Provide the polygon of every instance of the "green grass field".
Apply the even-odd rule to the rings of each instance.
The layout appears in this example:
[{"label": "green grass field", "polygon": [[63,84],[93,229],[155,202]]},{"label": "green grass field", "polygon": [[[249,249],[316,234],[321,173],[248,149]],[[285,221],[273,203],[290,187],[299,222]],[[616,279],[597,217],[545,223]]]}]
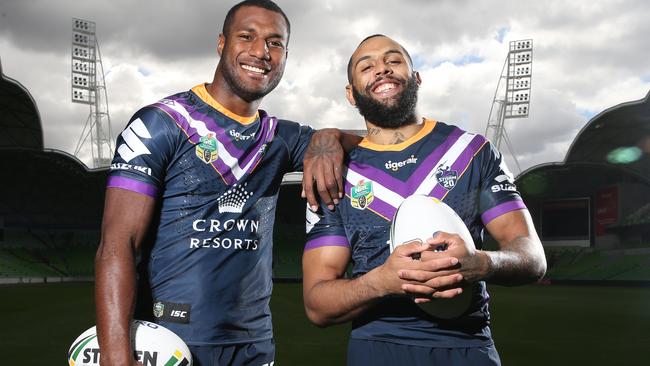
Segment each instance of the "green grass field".
[{"label": "green grass field", "polygon": [[[578,286],[554,286],[529,286],[514,288],[490,286],[493,332],[504,365],[650,365],[650,288]],[[30,365],[47,366],[66,365],[66,355],[68,348],[77,335],[94,324],[93,283],[55,283],[51,284],[12,285],[0,286],[0,311],[4,315],[0,331],[0,352],[2,365]],[[272,301],[277,349],[276,366],[291,365],[344,365],[349,325],[320,329],[309,324],[303,312],[300,284],[276,284]]]}]

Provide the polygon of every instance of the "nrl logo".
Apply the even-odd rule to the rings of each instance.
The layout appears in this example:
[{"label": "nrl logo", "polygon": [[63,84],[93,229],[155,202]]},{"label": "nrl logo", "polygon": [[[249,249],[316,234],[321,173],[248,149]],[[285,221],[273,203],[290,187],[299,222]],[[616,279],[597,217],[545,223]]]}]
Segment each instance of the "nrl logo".
[{"label": "nrl logo", "polygon": [[198,145],[196,145],[196,156],[200,158],[204,163],[208,164],[216,160],[218,156],[217,147],[217,141],[213,134],[210,133],[205,136],[201,137]]},{"label": "nrl logo", "polygon": [[164,304],[160,302],[156,302],[153,306],[153,313],[154,317],[159,318],[160,318],[163,316],[164,310]]},{"label": "nrl logo", "polygon": [[361,210],[363,210],[374,201],[374,197],[372,181],[365,182],[364,180],[360,180],[357,185],[351,188],[351,203],[352,207]]},{"label": "nrl logo", "polygon": [[441,165],[436,169],[435,174],[437,180],[440,185],[444,188],[449,191],[455,187],[457,181],[458,175],[457,171],[451,169],[449,166]]}]

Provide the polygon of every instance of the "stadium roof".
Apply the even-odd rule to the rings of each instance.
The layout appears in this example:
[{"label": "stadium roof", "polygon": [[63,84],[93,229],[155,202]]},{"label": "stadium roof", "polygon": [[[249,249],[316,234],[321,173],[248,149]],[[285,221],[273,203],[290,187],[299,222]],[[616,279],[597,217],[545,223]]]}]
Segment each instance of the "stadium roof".
[{"label": "stadium roof", "polygon": [[619,104],[603,111],[593,118],[589,122],[578,134],[568,151],[564,162],[586,162],[601,163],[618,166],[623,169],[631,171],[650,179],[650,91],[643,99]]},{"label": "stadium roof", "polygon": [[25,87],[18,82],[6,76],[2,72],[2,67],[0,61],[0,112],[0,131],[0,147],[10,147],[43,149],[43,136],[39,113],[37,109],[35,101]]},{"label": "stadium roof", "polygon": [[0,216],[5,227],[26,227],[32,229],[54,228],[58,229],[77,228],[98,229],[101,219],[105,187],[108,168],[89,170],[77,158],[62,151],[12,148],[0,148],[0,159],[5,173],[2,180],[2,192],[0,192]]},{"label": "stadium roof", "polygon": [[650,91],[644,98],[636,101],[627,102],[608,108],[592,118],[578,134],[572,143],[563,162],[559,163],[546,163],[529,168],[518,176],[518,180],[528,174],[540,169],[548,170],[552,165],[556,169],[562,165],[585,164],[602,164],[640,177],[647,182],[650,182]]}]

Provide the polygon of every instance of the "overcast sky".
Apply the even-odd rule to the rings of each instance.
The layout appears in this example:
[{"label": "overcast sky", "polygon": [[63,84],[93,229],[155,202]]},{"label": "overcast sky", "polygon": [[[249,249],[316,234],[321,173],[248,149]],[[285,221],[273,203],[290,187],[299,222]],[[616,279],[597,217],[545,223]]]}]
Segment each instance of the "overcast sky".
[{"label": "overcast sky", "polygon": [[[529,119],[507,119],[507,129],[522,168],[546,162],[562,161],[572,140],[589,119],[604,109],[623,102],[641,99],[650,91],[650,6],[646,0],[612,1],[567,0],[563,1],[479,0],[424,1],[277,0],[291,20],[292,32],[284,81],[263,101],[262,108],[277,116],[318,127],[365,128],[362,119],[344,97],[346,63],[359,41],[369,34],[383,33],[396,39],[408,49],[423,80],[419,96],[419,113],[426,117],[451,123],[473,132],[484,134],[491,105],[510,41],[530,38],[534,40],[533,80]],[[116,0],[0,0],[0,58],[4,74],[22,83],[34,97],[42,119],[45,147],[73,152],[88,115],[88,106],[70,102],[71,17],[95,21],[104,65],[113,133],[117,135],[136,110],[163,97],[211,80],[217,63],[216,42],[226,11],[238,1],[176,0],[138,1]],[[88,152],[80,158],[89,163]]]}]

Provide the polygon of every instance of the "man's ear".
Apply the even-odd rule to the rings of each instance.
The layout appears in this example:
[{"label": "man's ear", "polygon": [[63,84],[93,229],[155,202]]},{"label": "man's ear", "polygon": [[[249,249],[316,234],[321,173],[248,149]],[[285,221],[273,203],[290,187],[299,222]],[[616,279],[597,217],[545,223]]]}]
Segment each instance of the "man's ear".
[{"label": "man's ear", "polygon": [[418,86],[421,85],[422,81],[421,77],[418,71],[413,71],[413,75],[415,78]]},{"label": "man's ear", "polygon": [[352,86],[353,85],[349,84],[345,87],[346,91],[346,97],[349,102],[352,106],[356,106],[356,102],[352,91]]},{"label": "man's ear", "polygon": [[218,39],[218,44],[217,51],[219,56],[221,57],[225,43],[225,37],[223,34],[219,34]]}]

